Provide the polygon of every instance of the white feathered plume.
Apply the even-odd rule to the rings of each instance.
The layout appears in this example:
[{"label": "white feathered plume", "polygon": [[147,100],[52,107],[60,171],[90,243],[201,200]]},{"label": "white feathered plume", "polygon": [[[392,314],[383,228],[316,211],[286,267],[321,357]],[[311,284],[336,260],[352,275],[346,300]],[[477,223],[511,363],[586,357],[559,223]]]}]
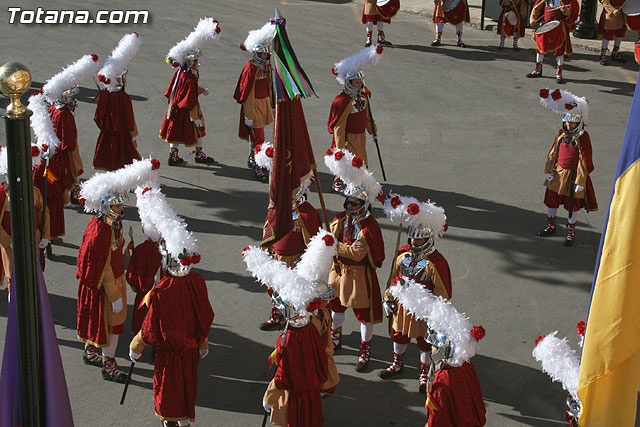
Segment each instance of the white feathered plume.
[{"label": "white feathered plume", "polygon": [[267,169],[271,173],[273,169],[273,165],[274,149],[273,144],[269,142],[263,142],[255,147],[255,159],[256,163],[259,167]]},{"label": "white feathered plume", "polygon": [[396,223],[402,222],[409,226],[413,226],[419,228],[431,228],[435,239],[441,238],[445,231],[446,222],[446,218],[444,209],[430,201],[422,202],[413,197],[405,197],[391,192],[386,198],[384,204],[384,210],[385,214],[389,220]]},{"label": "white feathered plume", "polygon": [[244,42],[240,46],[241,49],[246,51],[253,52],[257,46],[262,46],[271,48],[275,34],[276,26],[270,22],[268,22],[262,26],[259,30],[253,30],[249,31],[248,35]]},{"label": "white feathered plume", "polygon": [[382,56],[383,48],[379,45],[373,45],[359,51],[359,52],[335,64],[331,71],[336,77],[339,83],[344,84],[347,74],[354,74],[369,66],[377,65]]},{"label": "white feathered plume", "polygon": [[187,225],[184,219],[177,215],[155,182],[155,185],[144,187],[140,186],[136,188],[136,202],[144,232],[148,237],[157,242],[163,239],[165,241],[166,249],[176,261],[180,255],[190,255],[198,252],[197,241],[191,232],[187,230]]},{"label": "white feathered plume", "polygon": [[555,331],[550,334],[540,338],[532,354],[534,358],[542,364],[543,371],[549,375],[553,380],[561,383],[563,388],[577,399],[577,392],[580,363],[577,353],[572,349],[565,338],[559,339],[556,335],[558,331]]},{"label": "white feathered plume", "polygon": [[30,124],[33,130],[43,158],[50,158],[54,155],[61,144],[61,142],[57,136],[55,130],[51,117],[48,111],[48,106],[43,94],[36,94],[29,98],[28,108],[33,112]]},{"label": "white feathered plume", "polygon": [[96,74],[100,67],[97,54],[85,55],[71,65],[68,66],[48,80],[46,84],[42,87],[42,92],[47,101],[52,104],[61,99],[63,92],[79,84],[79,82],[88,77]]},{"label": "white feathered plume", "polygon": [[333,262],[333,257],[337,255],[337,241],[332,233],[320,228],[317,234],[312,237],[305,251],[302,255],[300,260],[295,267],[295,271],[301,276],[313,282],[327,281]]},{"label": "white feathered plume", "polygon": [[118,194],[119,193],[126,193],[139,187],[157,187],[158,168],[160,164],[158,160],[152,159],[146,159],[142,160],[134,160],[134,162],[118,170],[114,171],[99,173],[81,184],[80,195],[84,202],[84,210],[87,212],[98,212],[100,209],[100,204],[104,197]]},{"label": "white feathered plume", "polygon": [[588,119],[588,115],[589,105],[587,99],[583,97],[579,97],[566,90],[560,89],[550,90],[549,88],[545,88],[539,91],[540,102],[543,106],[551,110],[556,113],[561,114],[567,113],[574,114],[580,114],[584,122],[586,123]]},{"label": "white feathered plume", "polygon": [[127,65],[136,54],[139,48],[141,40],[137,32],[133,32],[122,37],[118,44],[98,73],[98,80],[103,83],[105,87],[108,91],[112,92],[117,90],[117,77],[125,71]]},{"label": "white feathered plume", "polygon": [[343,181],[349,187],[359,187],[365,190],[371,202],[379,196],[382,191],[382,187],[375,179],[372,174],[363,163],[363,159],[355,155],[345,148],[335,148],[328,150],[324,158],[325,164],[333,174]]},{"label": "white feathered plume", "polygon": [[409,313],[414,315],[417,319],[424,320],[430,328],[440,335],[446,336],[452,343],[452,353],[447,362],[454,366],[460,366],[463,362],[468,361],[476,354],[478,341],[484,336],[484,329],[480,327],[473,327],[467,316],[458,312],[450,302],[441,297],[437,297],[422,285],[404,276],[395,281],[390,288],[390,292],[403,306]]},{"label": "white feathered plume", "polygon": [[184,66],[187,54],[199,48],[207,42],[217,40],[221,31],[218,20],[209,17],[205,17],[200,20],[195,28],[186,38],[175,45],[169,52],[167,56],[167,62],[172,65],[177,64]]}]

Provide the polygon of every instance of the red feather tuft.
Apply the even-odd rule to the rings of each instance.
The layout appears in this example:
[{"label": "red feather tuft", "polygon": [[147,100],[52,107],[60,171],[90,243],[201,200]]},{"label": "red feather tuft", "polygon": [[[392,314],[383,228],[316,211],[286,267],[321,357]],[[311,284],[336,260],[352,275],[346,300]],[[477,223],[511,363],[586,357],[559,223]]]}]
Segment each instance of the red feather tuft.
[{"label": "red feather tuft", "polygon": [[545,88],[546,89],[542,89],[539,91],[539,95],[540,97],[545,99],[548,98],[549,94],[549,90]]},{"label": "red feather tuft", "polygon": [[156,159],[151,159],[151,163],[153,171],[154,170],[156,170],[160,168],[160,161]]},{"label": "red feather tuft", "polygon": [[377,54],[382,54],[383,52],[383,47],[380,45],[378,45],[376,49]]},{"label": "red feather tuft", "polygon": [[557,89],[553,91],[551,95],[553,100],[555,101],[559,100],[562,96],[562,95],[559,89]]},{"label": "red feather tuft", "polygon": [[535,342],[536,346],[538,345],[540,341],[542,341],[545,337],[545,335],[541,336],[539,336],[536,340]]},{"label": "red feather tuft", "polygon": [[95,62],[97,62],[99,58],[98,55],[94,54],[91,54],[92,60]]},{"label": "red feather tuft", "polygon": [[338,75],[335,69],[335,67],[332,67],[331,69],[331,73],[336,76]]},{"label": "red feather tuft", "polygon": [[485,329],[481,326],[474,326],[471,332],[470,331],[471,334],[476,340],[478,342],[482,339],[483,339],[486,333]]},{"label": "red feather tuft", "polygon": [[321,239],[325,242],[326,246],[332,246],[334,243],[334,238],[330,235],[326,235]]},{"label": "red feather tuft", "polygon": [[408,213],[412,215],[417,215],[420,211],[420,209],[418,205],[414,203],[411,203],[407,208]]}]

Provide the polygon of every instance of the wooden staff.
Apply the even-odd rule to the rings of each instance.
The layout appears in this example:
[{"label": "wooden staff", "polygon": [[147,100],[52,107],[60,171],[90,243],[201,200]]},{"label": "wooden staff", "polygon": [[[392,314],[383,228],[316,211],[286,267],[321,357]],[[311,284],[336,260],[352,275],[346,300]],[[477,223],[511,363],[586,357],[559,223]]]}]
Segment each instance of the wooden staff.
[{"label": "wooden staff", "polygon": [[[317,169],[314,165],[313,171],[316,187],[319,199],[321,205],[321,209],[323,217],[325,224],[325,229],[330,232],[330,223],[329,221],[325,203]],[[337,274],[341,277],[342,271],[337,256],[333,256],[333,263]]]}]

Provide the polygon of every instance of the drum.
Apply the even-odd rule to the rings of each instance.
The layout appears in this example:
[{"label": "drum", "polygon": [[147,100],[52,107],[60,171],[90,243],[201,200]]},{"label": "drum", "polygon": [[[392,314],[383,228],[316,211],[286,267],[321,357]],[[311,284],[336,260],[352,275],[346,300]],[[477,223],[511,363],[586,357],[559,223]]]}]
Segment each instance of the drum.
[{"label": "drum", "polygon": [[465,19],[467,10],[467,5],[465,0],[444,0],[442,4],[442,8],[447,21],[453,25],[456,25],[460,23]]},{"label": "drum", "polygon": [[512,36],[516,28],[519,21],[519,17],[517,13],[512,9],[504,13],[503,20],[503,26],[505,35]]},{"label": "drum", "polygon": [[376,5],[379,15],[385,19],[389,19],[396,15],[400,7],[400,0],[377,0]]},{"label": "drum", "polygon": [[626,0],[621,9],[625,16],[627,25],[630,30],[635,31],[640,30],[640,0]]},{"label": "drum", "polygon": [[553,52],[562,46],[565,40],[565,37],[561,23],[555,20],[546,23],[537,29],[534,34],[537,47],[540,52],[544,54],[551,52]]}]

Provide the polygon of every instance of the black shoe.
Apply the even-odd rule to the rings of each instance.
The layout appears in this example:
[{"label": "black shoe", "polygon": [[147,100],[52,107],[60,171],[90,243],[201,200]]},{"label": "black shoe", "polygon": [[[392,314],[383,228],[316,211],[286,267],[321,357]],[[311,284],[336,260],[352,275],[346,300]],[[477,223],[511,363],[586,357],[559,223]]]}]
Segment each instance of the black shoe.
[{"label": "black shoe", "polygon": [[626,61],[623,57],[621,53],[617,52],[616,53],[612,53],[611,58],[614,61],[622,63],[626,63]]},{"label": "black shoe", "polygon": [[200,157],[196,155],[195,158],[195,163],[211,165],[216,161],[214,159],[208,156],[206,156]]},{"label": "black shoe", "polygon": [[556,77],[556,83],[559,84],[564,84],[565,82],[563,78],[561,77]]},{"label": "black shoe", "polygon": [[462,40],[458,40],[457,42],[457,46],[460,47],[464,47],[462,48],[466,47],[466,45]]},{"label": "black shoe", "polygon": [[500,46],[500,44],[497,48],[498,51],[500,51],[504,50],[504,46]]},{"label": "black shoe", "polygon": [[46,248],[45,249],[45,253],[47,258],[50,259],[53,257],[52,248],[51,243],[48,243]]},{"label": "black shoe", "polygon": [[386,39],[382,41],[378,40],[378,44],[384,46],[390,46],[393,44]]},{"label": "black shoe", "polygon": [[422,395],[426,394],[426,390],[427,384],[419,384],[419,393],[424,394]]},{"label": "black shoe", "polygon": [[385,369],[381,370],[378,372],[378,376],[383,379],[387,379],[402,374],[403,370],[403,366],[398,370],[391,370]]},{"label": "black shoe", "polygon": [[564,246],[569,247],[573,245],[575,241],[576,240],[570,240],[566,239],[564,242]]},{"label": "black shoe", "polygon": [[542,72],[540,71],[534,71],[525,75],[527,76],[525,77],[530,78],[537,78],[542,77]]},{"label": "black shoe", "polygon": [[513,49],[514,52],[519,52],[520,50],[521,49],[517,46],[514,46]]},{"label": "black shoe", "polygon": [[365,371],[367,368],[369,363],[368,359],[365,363],[361,363],[360,361],[357,362],[355,366],[355,371],[360,373]]},{"label": "black shoe", "polygon": [[269,319],[259,325],[259,329],[263,331],[271,331],[282,330],[284,325],[280,322],[270,321],[272,319]]},{"label": "black shoe", "polygon": [[439,46],[441,45],[441,41],[437,39],[437,40],[432,41],[430,45],[433,46]]},{"label": "black shoe", "polygon": [[183,159],[179,157],[169,157],[168,162],[167,162],[169,166],[176,166],[180,165],[184,163],[184,159]]}]

